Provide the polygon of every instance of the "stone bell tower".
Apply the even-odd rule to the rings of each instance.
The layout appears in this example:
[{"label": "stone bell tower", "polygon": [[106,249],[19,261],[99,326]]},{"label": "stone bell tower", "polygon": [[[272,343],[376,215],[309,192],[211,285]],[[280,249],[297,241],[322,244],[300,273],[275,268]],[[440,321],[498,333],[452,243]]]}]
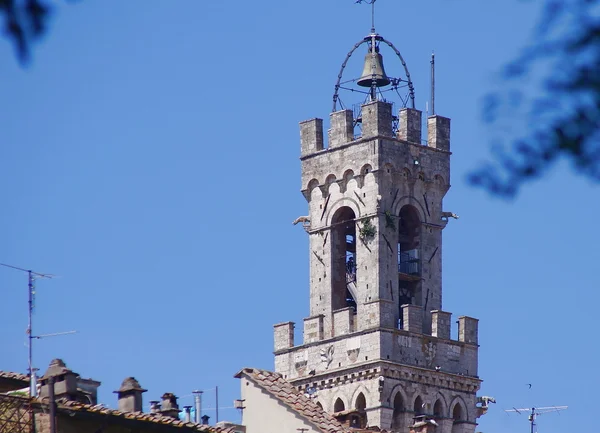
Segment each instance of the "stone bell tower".
[{"label": "stone bell tower", "polygon": [[[476,399],[481,381],[478,376],[478,320],[464,316],[458,318],[458,340],[451,339],[451,313],[442,310],[442,232],[452,214],[443,210],[443,199],[450,186],[450,119],[437,115],[427,118],[427,133],[422,135],[422,112],[405,106],[395,113],[392,104],[383,98],[382,87],[408,84],[409,102],[414,100],[414,91],[406,65],[397,49],[373,30],[360,44],[368,47],[363,74],[355,83],[365,89],[366,101],[359,110],[337,109],[339,79],[334,93],[334,111],[330,114],[327,145],[324,140],[323,121],[317,118],[300,123],[302,178],[302,192],[308,203],[308,216],[301,219],[309,236],[310,274],[310,312],[304,323],[303,343],[294,345],[294,322],[275,324],[275,369],[298,388],[310,394],[326,411],[334,413],[356,411],[366,416],[368,426],[408,433],[415,417],[425,415],[436,420],[438,433],[474,433],[477,419],[488,408]],[[391,47],[402,61],[406,78],[399,79],[386,76],[379,48],[383,43]]]}]

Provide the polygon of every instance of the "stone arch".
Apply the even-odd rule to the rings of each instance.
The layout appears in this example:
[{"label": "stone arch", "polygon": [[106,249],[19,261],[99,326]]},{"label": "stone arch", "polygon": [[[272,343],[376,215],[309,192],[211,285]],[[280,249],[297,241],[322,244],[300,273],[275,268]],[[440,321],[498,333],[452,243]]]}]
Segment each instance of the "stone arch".
[{"label": "stone arch", "polygon": [[425,181],[426,179],[425,173],[422,171],[420,171],[417,176],[417,178],[421,181]]},{"label": "stone arch", "polygon": [[341,188],[340,187],[341,192],[345,192],[347,189],[348,184],[354,179],[354,173],[352,169],[349,169],[345,171],[343,175],[341,185],[340,184]]},{"label": "stone arch", "polygon": [[335,401],[333,407],[333,412],[335,413],[345,411],[346,406],[344,402],[341,397],[338,397]]},{"label": "stone arch", "polygon": [[421,396],[417,395],[414,401],[413,406],[413,411],[416,415],[423,414],[425,411],[424,402]]},{"label": "stone arch", "polygon": [[368,408],[368,405],[367,396],[369,396],[369,393],[367,389],[364,385],[360,385],[353,393],[351,399],[354,403],[354,408],[356,408],[356,404],[361,394],[362,394],[365,399],[365,403]]},{"label": "stone arch", "polygon": [[447,415],[447,408],[445,400],[443,396],[441,395],[440,394],[434,404],[433,411],[433,413],[434,417],[439,418],[445,418]]},{"label": "stone arch", "polygon": [[434,177],[434,183],[437,185],[441,186],[445,186],[446,184],[444,177],[439,174],[435,174]]},{"label": "stone arch", "polygon": [[[450,405],[450,411],[448,412],[448,416],[456,421],[461,421],[468,420],[468,415],[467,407],[464,401],[461,396],[455,396]],[[459,419],[455,419],[455,415],[459,415]]]},{"label": "stone arch", "polygon": [[330,174],[326,177],[325,184],[328,185],[329,185],[335,182],[337,178],[336,177],[334,174]]},{"label": "stone arch", "polygon": [[360,179],[359,186],[361,189],[367,183],[367,179],[369,182],[374,182],[373,168],[370,164],[366,164],[361,167],[359,181]]},{"label": "stone arch", "polygon": [[[409,400],[401,385],[396,385],[396,387],[392,390],[391,397],[392,397],[390,401],[392,402],[397,401],[402,403],[402,410],[405,411],[406,409],[406,405]],[[398,401],[396,399],[399,397]],[[394,407],[396,406],[391,406]]]},{"label": "stone arch", "polygon": [[354,171],[351,169],[349,169],[344,172],[343,177],[344,181],[347,182],[354,178]]},{"label": "stone arch", "polygon": [[325,219],[328,226],[333,224],[333,217],[336,212],[342,207],[347,207],[351,208],[354,212],[358,219],[361,215],[359,203],[356,200],[351,198],[344,197],[332,203],[329,204]]},{"label": "stone arch", "polygon": [[408,401],[400,385],[397,385],[395,395],[393,391],[392,394],[393,397],[391,401],[393,410],[392,425],[392,430],[397,431],[405,427],[405,419],[407,418],[406,409],[406,402]]},{"label": "stone arch", "polygon": [[316,404],[322,411],[323,409],[323,404],[322,406],[321,402],[317,401]]},{"label": "stone arch", "polygon": [[356,398],[354,408],[360,411],[364,411],[367,407],[366,398],[365,396],[361,391]]},{"label": "stone arch", "polygon": [[319,182],[318,179],[314,178],[310,180],[307,185],[307,190],[310,194],[312,191],[312,190],[318,186],[319,186]]},{"label": "stone arch", "polygon": [[404,179],[408,180],[412,178],[412,174],[410,170],[409,169],[405,167],[402,171],[402,175]]},{"label": "stone arch", "polygon": [[386,163],[383,167],[383,173],[386,175],[392,175],[395,173],[395,169],[394,165],[390,163]]},{"label": "stone arch", "polygon": [[423,224],[427,222],[427,217],[426,211],[423,206],[421,202],[412,196],[402,196],[395,201],[392,205],[393,213],[395,215],[399,215],[401,208],[406,205],[411,205],[415,207],[419,212],[419,218]]}]

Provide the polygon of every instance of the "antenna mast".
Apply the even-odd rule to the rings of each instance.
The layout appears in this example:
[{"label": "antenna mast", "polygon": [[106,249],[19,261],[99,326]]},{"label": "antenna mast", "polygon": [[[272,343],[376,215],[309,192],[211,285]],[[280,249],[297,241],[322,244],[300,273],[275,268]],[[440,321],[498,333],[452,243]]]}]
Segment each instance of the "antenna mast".
[{"label": "antenna mast", "polygon": [[528,419],[530,423],[530,433],[536,433],[537,429],[536,428],[537,425],[535,421],[538,415],[565,410],[569,407],[567,406],[552,406],[550,407],[546,407],[534,408],[536,407],[528,408],[519,408],[521,409],[514,408],[509,410],[505,410],[506,413],[515,412],[521,414],[528,412],[530,412]]},{"label": "antenna mast", "polygon": [[51,279],[57,277],[52,274],[45,274],[7,264],[0,263],[1,266],[27,273],[28,275],[28,325],[26,333],[28,340],[28,362],[30,381],[30,397],[37,397],[37,392],[36,373],[37,369],[33,367],[33,340],[48,337],[75,333],[77,331],[72,331],[40,335],[33,335],[32,319],[34,307],[35,295],[35,280],[41,278]]}]

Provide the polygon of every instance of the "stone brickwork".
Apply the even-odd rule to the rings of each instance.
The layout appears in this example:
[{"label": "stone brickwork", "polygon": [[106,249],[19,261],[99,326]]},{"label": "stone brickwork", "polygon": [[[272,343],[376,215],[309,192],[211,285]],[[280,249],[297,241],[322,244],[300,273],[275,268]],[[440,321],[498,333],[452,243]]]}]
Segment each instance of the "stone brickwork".
[{"label": "stone brickwork", "polygon": [[[477,419],[476,393],[479,388],[477,320],[464,316],[459,318],[458,340],[451,340],[451,314],[442,310],[442,231],[448,223],[442,219],[443,199],[449,188],[450,172],[450,120],[439,115],[428,118],[427,145],[421,145],[421,111],[404,108],[398,114],[398,133],[393,132],[391,104],[375,100],[362,106],[360,119],[353,119],[350,109],[331,113],[327,147],[323,140],[322,120],[316,119],[301,123],[302,192],[308,202],[310,225],[305,226],[309,236],[310,260],[310,312],[304,323],[303,343],[295,347],[288,336],[294,325],[280,324],[275,329],[275,370],[300,389],[307,387],[317,390],[315,396],[327,411],[333,412],[336,400],[340,399],[345,409],[355,408],[358,394],[365,396],[368,425],[407,433],[415,414],[421,413],[436,417],[439,433],[474,433]],[[357,120],[361,122],[362,136],[355,138],[352,126]]]},{"label": "stone brickwork", "polygon": [[422,112],[418,110],[409,108],[404,108],[400,110],[399,117],[398,139],[412,143],[421,143],[422,121]]},{"label": "stone brickwork", "polygon": [[274,350],[277,351],[284,349],[290,348],[294,346],[294,336],[295,324],[292,322],[285,322],[274,326],[275,332],[275,339]]}]

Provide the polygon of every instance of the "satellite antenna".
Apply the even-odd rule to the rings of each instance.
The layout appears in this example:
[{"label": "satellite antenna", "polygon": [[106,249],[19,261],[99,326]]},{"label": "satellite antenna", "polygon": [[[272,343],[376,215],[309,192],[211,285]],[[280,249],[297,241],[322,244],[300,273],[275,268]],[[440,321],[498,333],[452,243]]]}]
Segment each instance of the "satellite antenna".
[{"label": "satellite antenna", "polygon": [[529,412],[528,421],[529,419],[531,429],[529,433],[536,433],[537,429],[536,428],[537,425],[535,421],[538,415],[542,415],[548,413],[561,411],[566,410],[569,406],[553,406],[549,407],[542,407],[534,408],[536,407],[528,408],[521,408],[519,409],[515,408],[508,410],[504,411],[508,413],[515,412],[518,414],[521,414]]},{"label": "satellite antenna", "polygon": [[23,272],[28,273],[28,326],[26,331],[28,339],[28,361],[30,381],[30,397],[37,397],[36,371],[39,369],[33,367],[33,340],[49,337],[76,333],[76,331],[72,331],[55,333],[38,335],[33,335],[32,319],[35,302],[35,280],[44,278],[49,279],[56,278],[57,275],[41,273],[11,265],[2,263],[0,263],[1,266]]}]

